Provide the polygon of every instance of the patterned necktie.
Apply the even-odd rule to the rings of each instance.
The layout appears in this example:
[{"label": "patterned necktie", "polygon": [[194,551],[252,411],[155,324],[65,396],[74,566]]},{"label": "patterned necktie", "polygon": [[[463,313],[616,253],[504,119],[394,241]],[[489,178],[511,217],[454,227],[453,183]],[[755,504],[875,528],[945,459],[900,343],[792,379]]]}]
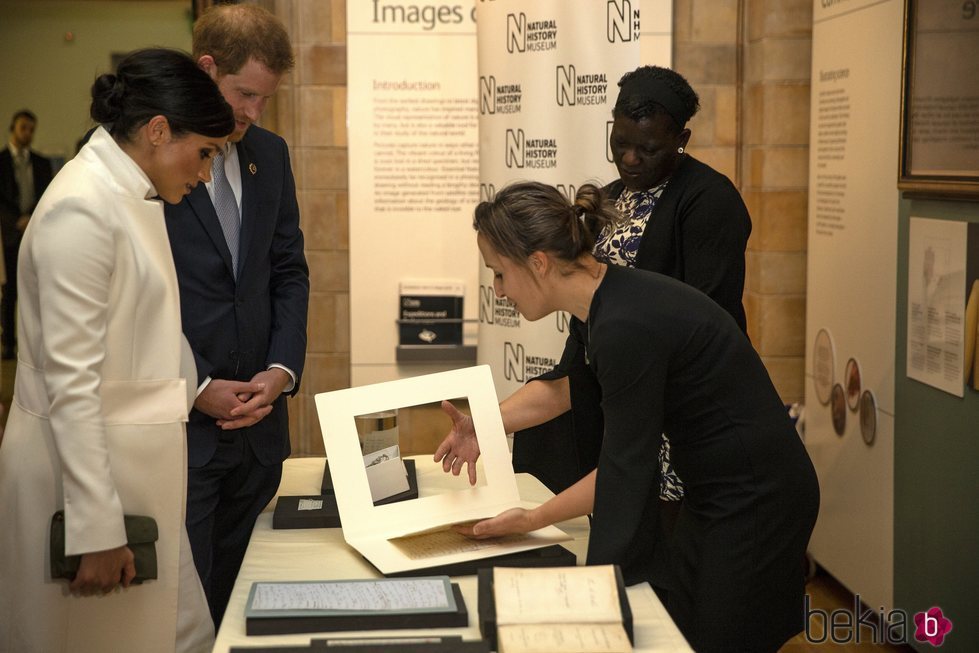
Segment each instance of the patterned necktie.
[{"label": "patterned necktie", "polygon": [[212,163],[212,186],[214,197],[214,206],[231,254],[233,271],[236,277],[238,270],[238,255],[240,227],[240,219],[238,205],[225,171],[225,158],[223,152],[218,152]]}]

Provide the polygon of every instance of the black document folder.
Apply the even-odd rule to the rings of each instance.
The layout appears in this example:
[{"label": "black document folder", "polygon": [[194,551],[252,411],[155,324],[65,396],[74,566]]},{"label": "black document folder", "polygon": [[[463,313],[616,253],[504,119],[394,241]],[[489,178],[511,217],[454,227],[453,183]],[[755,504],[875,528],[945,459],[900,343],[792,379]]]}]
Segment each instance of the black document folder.
[{"label": "black document folder", "polygon": [[288,646],[231,646],[228,653],[296,653],[302,651],[307,652],[315,650],[312,646],[306,645],[292,645]]},{"label": "black document folder", "polygon": [[[255,647],[235,646],[230,648],[230,653],[295,653],[301,651],[309,652],[314,651],[339,653],[491,653],[488,642],[481,640],[464,641],[461,637],[433,637],[421,638],[415,637],[407,638],[388,637],[384,638],[351,638],[327,640],[313,640],[309,646],[261,646]],[[345,639],[351,640],[345,644]]]},{"label": "black document folder", "polygon": [[335,497],[331,495],[307,495],[305,496],[282,496],[278,497],[273,515],[272,525],[273,529],[337,528],[341,525],[338,509]]},{"label": "black document folder", "polygon": [[[405,491],[377,501],[373,502],[373,506],[385,505],[405,500],[419,498],[418,490],[417,475],[415,465],[415,461],[410,459],[403,459],[404,464],[408,479],[409,489]],[[324,473],[321,488],[323,495],[332,496],[335,494],[332,480],[329,469],[329,461],[325,461]]]},{"label": "black document folder", "polygon": [[457,584],[452,583],[451,587],[455,602],[455,610],[450,612],[421,612],[405,613],[401,612],[389,613],[380,612],[372,614],[287,615],[253,616],[246,615],[246,634],[250,636],[318,632],[388,630],[465,627],[468,625],[468,613],[463,596]]},{"label": "black document folder", "polygon": [[[493,651],[497,650],[497,631],[496,604],[494,590],[494,568],[478,570],[478,615],[480,632],[484,639],[488,641]],[[633,622],[631,610],[625,588],[623,577],[619,567],[615,566],[615,577],[618,594],[623,626],[630,641],[634,643]]]},{"label": "black document folder", "polygon": [[465,561],[456,563],[421,569],[416,569],[393,573],[384,574],[389,578],[426,576],[437,575],[457,576],[474,575],[481,569],[497,566],[514,567],[563,567],[576,565],[577,559],[575,554],[559,544],[545,547],[496,556]]},{"label": "black document folder", "polygon": [[464,641],[461,636],[437,636],[423,637],[411,636],[399,638],[396,634],[388,637],[352,639],[348,637],[325,640],[314,639],[311,643],[313,650],[322,652],[328,650],[333,653],[490,653],[489,643],[484,640],[476,640]]},{"label": "black document folder", "polygon": [[[322,487],[323,495],[289,496],[279,496],[273,515],[273,529],[333,528],[342,526],[329,471],[329,461],[325,465]],[[418,497],[417,475],[414,460],[404,459],[409,486],[408,490],[375,502],[375,506],[393,503]],[[303,501],[319,502],[319,507],[300,510],[301,506],[306,507]]]}]

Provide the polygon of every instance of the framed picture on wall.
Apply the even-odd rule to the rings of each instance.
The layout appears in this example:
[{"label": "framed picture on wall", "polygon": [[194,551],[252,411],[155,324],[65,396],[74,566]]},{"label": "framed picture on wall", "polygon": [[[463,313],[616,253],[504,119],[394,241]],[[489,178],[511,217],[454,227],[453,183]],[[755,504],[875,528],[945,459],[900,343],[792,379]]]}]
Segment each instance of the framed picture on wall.
[{"label": "framed picture on wall", "polygon": [[952,199],[979,199],[979,84],[976,63],[979,59],[979,1],[950,2],[946,1],[910,0],[906,16],[901,115],[901,145],[898,187],[908,195]]}]

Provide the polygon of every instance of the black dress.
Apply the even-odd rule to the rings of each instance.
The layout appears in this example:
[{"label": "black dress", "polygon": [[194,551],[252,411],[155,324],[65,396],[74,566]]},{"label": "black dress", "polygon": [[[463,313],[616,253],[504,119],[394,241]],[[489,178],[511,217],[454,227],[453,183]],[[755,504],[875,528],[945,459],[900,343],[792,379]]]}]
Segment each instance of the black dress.
[{"label": "black dress", "polygon": [[[696,651],[773,651],[803,628],[804,555],[818,510],[818,485],[812,464],[760,359],[731,316],[702,293],[664,275],[610,265],[591,305],[588,324],[572,320],[572,336],[581,342],[600,386],[605,424],[597,475],[594,515],[588,553],[588,564],[621,564],[627,583],[646,581],[671,588],[666,608]],[[686,496],[671,542],[659,547],[659,472],[657,454],[664,431],[672,443],[673,464],[686,485]]]},{"label": "black dress", "polygon": [[[662,273],[701,290],[732,315],[742,330],[747,328],[742,300],[745,272],[745,250],[751,230],[751,221],[746,207],[737,189],[728,178],[688,154],[684,156],[652,211],[643,232],[635,262],[636,268]],[[569,377],[574,409],[550,421],[514,434],[513,461],[515,470],[533,474],[555,493],[560,492],[594,469],[601,444],[602,416],[598,408],[600,393],[593,377],[585,367],[581,353],[569,337],[560,363],[554,370],[536,378],[546,380]],[[603,189],[611,200],[617,199],[625,187],[618,179]]]}]

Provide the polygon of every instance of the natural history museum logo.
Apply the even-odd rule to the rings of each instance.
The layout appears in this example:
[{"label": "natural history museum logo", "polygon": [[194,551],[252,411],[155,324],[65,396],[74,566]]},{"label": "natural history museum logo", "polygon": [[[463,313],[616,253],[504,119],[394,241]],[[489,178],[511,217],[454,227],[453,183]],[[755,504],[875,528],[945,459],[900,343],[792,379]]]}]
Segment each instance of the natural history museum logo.
[{"label": "natural history museum logo", "polygon": [[496,188],[494,183],[480,183],[479,196],[480,202],[487,201],[494,201],[496,194]]},{"label": "natural history museum logo", "polygon": [[507,299],[496,297],[494,287],[481,284],[479,292],[480,297],[479,310],[479,319],[481,323],[510,328],[518,328],[520,324],[520,315],[515,305]]},{"label": "natural history museum logo", "polygon": [[577,187],[572,184],[563,184],[559,183],[555,185],[555,186],[558,191],[567,198],[569,202],[574,203],[577,192]]},{"label": "natural history museum logo", "polygon": [[518,53],[554,50],[557,46],[557,20],[552,18],[528,21],[525,12],[507,14],[506,32],[507,53]]},{"label": "natural history museum logo", "polygon": [[606,74],[602,72],[579,72],[574,65],[557,65],[556,70],[556,102],[558,106],[569,106],[606,104],[607,92],[608,84]]},{"label": "natural history museum logo", "polygon": [[555,317],[555,326],[558,333],[563,334],[569,331],[570,314],[564,311],[557,311],[554,313]]},{"label": "natural history museum logo", "polygon": [[524,344],[507,341],[504,345],[503,355],[504,359],[504,377],[509,381],[521,383],[550,371],[554,368],[558,361],[552,357],[526,353]]},{"label": "natural history museum logo", "polygon": [[520,113],[523,94],[520,83],[497,83],[495,76],[480,76],[480,111],[481,115],[506,114]]},{"label": "natural history museum logo", "polygon": [[505,164],[507,168],[557,168],[558,147],[556,138],[532,136],[528,138],[523,129],[507,129],[505,144]]},{"label": "natural history museum logo", "polygon": [[[607,38],[610,43],[631,41],[638,38],[640,30],[640,13],[638,9],[633,9],[633,2],[629,0],[609,0],[607,6]],[[637,0],[636,5],[640,4]]]},{"label": "natural history museum logo", "polygon": [[611,147],[611,139],[610,141],[613,125],[613,121],[606,121],[606,128],[605,140],[606,148],[606,158],[609,163],[614,163],[614,158],[613,153]]}]

